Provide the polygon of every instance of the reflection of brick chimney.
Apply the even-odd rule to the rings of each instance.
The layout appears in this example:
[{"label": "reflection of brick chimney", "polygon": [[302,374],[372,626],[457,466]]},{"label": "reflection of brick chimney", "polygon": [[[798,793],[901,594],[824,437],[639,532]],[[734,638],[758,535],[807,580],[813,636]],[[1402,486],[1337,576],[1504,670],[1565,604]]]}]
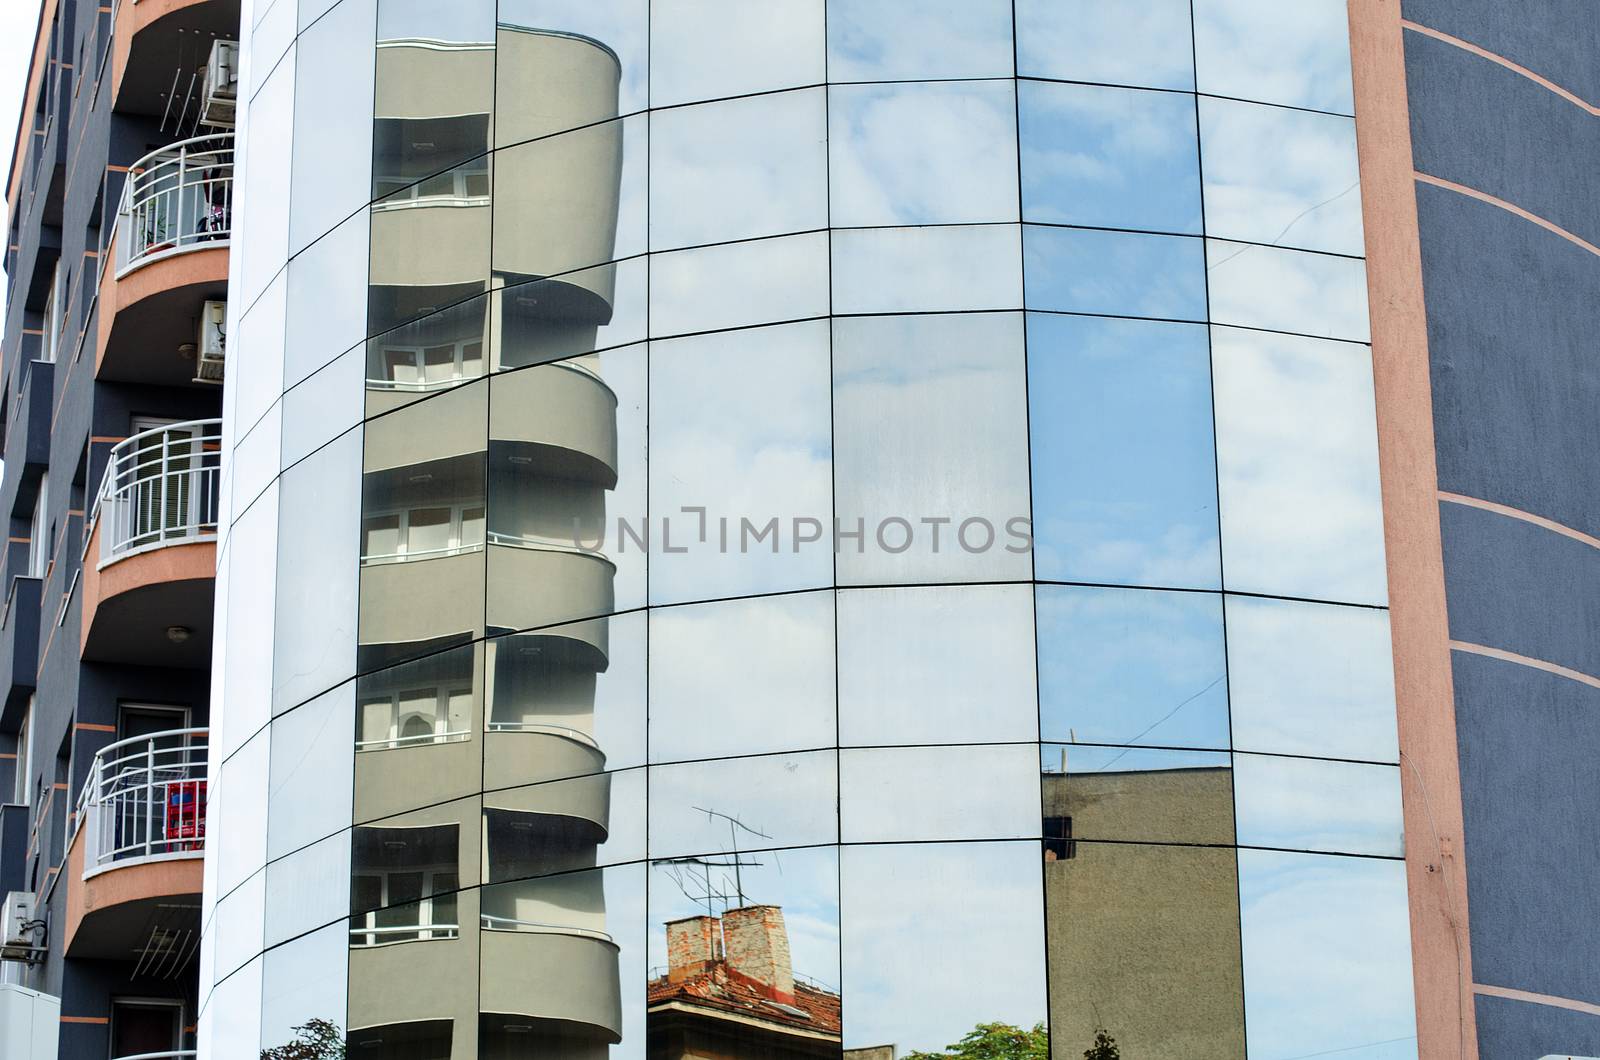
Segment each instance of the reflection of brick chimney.
[{"label": "reflection of brick chimney", "polygon": [[717,935],[718,918],[707,916],[699,916],[670,922],[666,925],[669,982],[678,982],[703,972],[707,964],[718,958]]},{"label": "reflection of brick chimney", "polygon": [[789,945],[784,917],[780,907],[762,905],[727,910],[723,917],[723,931],[727,964],[733,970],[757,982],[770,991],[774,1000],[790,1004],[794,1002],[794,982]]}]

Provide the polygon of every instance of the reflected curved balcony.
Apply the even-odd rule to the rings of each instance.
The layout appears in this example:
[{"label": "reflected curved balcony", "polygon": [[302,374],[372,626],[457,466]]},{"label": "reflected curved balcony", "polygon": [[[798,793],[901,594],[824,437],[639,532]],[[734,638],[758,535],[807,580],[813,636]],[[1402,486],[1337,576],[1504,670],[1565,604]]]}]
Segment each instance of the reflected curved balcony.
[{"label": "reflected curved balcony", "polygon": [[604,932],[485,916],[481,924],[482,969],[479,1002],[487,1032],[548,1034],[559,1040],[586,1039],[595,1043],[616,1044],[622,1040],[622,1015],[618,947]]},{"label": "reflected curved balcony", "polygon": [[195,956],[182,940],[197,932],[202,865],[207,839],[208,729],[190,727],[131,738],[107,745],[95,755],[75,810],[76,827],[68,846],[68,870],[79,883],[68,890],[66,948],[71,956],[124,958],[161,944],[160,962],[179,969]]},{"label": "reflected curved balcony", "polygon": [[85,550],[82,650],[85,659],[154,665],[205,666],[209,658],[221,459],[220,420],[208,419],[166,425],[137,434],[114,446],[89,519]]},{"label": "reflected curved balcony", "polygon": [[118,213],[117,276],[119,280],[133,270],[164,257],[227,245],[232,231],[234,136],[231,132],[194,137],[151,152],[130,167]]}]

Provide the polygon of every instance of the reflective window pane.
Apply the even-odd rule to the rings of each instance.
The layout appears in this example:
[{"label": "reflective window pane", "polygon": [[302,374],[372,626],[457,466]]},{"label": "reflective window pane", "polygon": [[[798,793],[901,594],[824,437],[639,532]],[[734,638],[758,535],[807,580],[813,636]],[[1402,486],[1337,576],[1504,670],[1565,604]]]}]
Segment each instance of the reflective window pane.
[{"label": "reflective window pane", "polygon": [[444,6],[413,0],[380,0],[377,19],[378,40],[372,138],[373,198],[388,196],[394,189],[455,169],[489,151],[495,83],[495,0],[468,0]]},{"label": "reflective window pane", "polygon": [[1208,277],[1211,319],[1215,323],[1363,342],[1370,340],[1365,266],[1362,260],[1208,239],[1205,252]]},{"label": "reflective window pane", "polygon": [[999,222],[1018,220],[1016,117],[1012,82],[970,82],[840,86],[828,91],[831,224],[841,227]]},{"label": "reflective window pane", "polygon": [[1392,766],[1236,753],[1234,760],[1239,845],[1391,857],[1404,856],[1399,767]]},{"label": "reflective window pane", "polygon": [[486,181],[488,160],[480,157],[444,174],[434,182],[405,184],[371,206],[371,242],[368,305],[368,332],[379,334],[419,320],[481,294],[488,283],[491,228],[490,198]]},{"label": "reflective window pane", "polygon": [[658,762],[825,747],[835,744],[833,594],[822,592],[656,609],[650,619],[650,756]]},{"label": "reflective window pane", "polygon": [[742,0],[655,0],[650,6],[652,71],[651,78],[651,106],[660,108],[693,101],[739,96],[824,82],[824,0],[770,0],[757,6]]},{"label": "reflective window pane", "polygon": [[483,794],[482,867],[484,883],[497,884],[570,873],[591,867],[640,861],[645,857],[645,770],[629,769],[497,790]]},{"label": "reflective window pane", "polygon": [[[495,146],[505,147],[608,121],[624,113],[620,100],[623,72],[619,55],[609,43],[570,29],[563,22],[520,24],[502,14],[495,36],[495,99],[499,105],[494,124]],[[618,5],[606,5],[616,12]]]},{"label": "reflective window pane", "polygon": [[1199,163],[1193,99],[1188,95],[1083,85],[1023,82],[1019,86],[1023,212],[1028,221],[1193,234],[1201,234]]},{"label": "reflective window pane", "polygon": [[1038,834],[1039,785],[1034,744],[848,749],[839,752],[839,805],[841,841],[851,843],[1025,838]]},{"label": "reflective window pane", "polygon": [[[649,0],[609,0],[605,3],[596,3],[591,0],[498,0],[498,19],[502,27],[528,28],[577,35],[598,43],[615,55],[620,74],[616,114],[630,114],[646,108],[649,83]],[[539,76],[545,75],[538,63],[530,63],[526,70]]]},{"label": "reflective window pane", "polygon": [[1206,231],[1211,236],[1357,256],[1364,253],[1354,120],[1346,118],[1228,100],[1200,99],[1200,127],[1204,155]]},{"label": "reflective window pane", "polygon": [[837,441],[836,492],[840,525],[861,535],[841,544],[837,562],[840,581],[859,583],[976,581],[1029,577],[1027,442],[1021,317],[1014,313],[837,319],[834,323],[834,431]]},{"label": "reflective window pane", "polygon": [[1389,618],[1384,610],[1230,596],[1226,601],[1234,744],[1238,749],[1398,763],[1394,681]]},{"label": "reflective window pane", "polygon": [[994,741],[1031,741],[1037,738],[1037,705],[1034,675],[1033,604],[1028,586],[939,586],[840,591],[838,598],[839,741],[845,745],[948,744]]},{"label": "reflective window pane", "polygon": [[650,262],[650,330],[653,337],[732,328],[826,316],[829,308],[828,235],[822,232],[651,255]]},{"label": "reflective window pane", "polygon": [[1365,346],[1213,327],[1213,357],[1216,393],[1218,458],[1225,580],[1229,589],[1343,602],[1381,604],[1388,600],[1370,353]]},{"label": "reflective window pane", "polygon": [[1201,93],[1348,114],[1353,113],[1348,18],[1344,0],[1302,0],[1289,9],[1273,0],[1193,0],[1196,82]]},{"label": "reflective window pane", "polygon": [[1018,76],[1131,86],[1190,90],[1194,83],[1190,6],[1187,0],[1146,0],[1138,5],[1109,4],[1099,0],[1015,0]]},{"label": "reflective window pane", "polygon": [[1189,751],[1084,745],[1044,745],[1041,749],[1044,842],[1046,861],[1071,858],[1078,840],[1232,845],[1234,794],[1230,755],[1225,752]]},{"label": "reflective window pane", "polygon": [[832,0],[827,0],[828,74],[832,82],[864,81],[945,80],[1011,76],[1013,54],[1009,0]]},{"label": "reflective window pane", "polygon": [[836,231],[831,236],[832,272],[832,311],[837,314],[975,310],[1020,308],[1022,304],[1021,252],[1015,227],[994,225]]},{"label": "reflective window pane", "polygon": [[323,1031],[342,1040],[345,1021],[347,932],[342,921],[269,951],[263,958],[261,1006],[261,1050],[289,1047],[315,1041],[315,1035]]},{"label": "reflective window pane", "polygon": [[269,772],[267,856],[276,859],[349,825],[352,757],[339,735],[352,731],[353,685],[348,682],[277,718],[270,730],[271,751]]},{"label": "reflective window pane", "polygon": [[1205,321],[1207,310],[1206,278],[1200,239],[1160,235],[1025,226],[1023,235],[1026,264],[1027,304],[1030,309],[1175,320]]},{"label": "reflective window pane", "polygon": [[1147,590],[1038,586],[1037,593],[1042,736],[1047,740],[1105,744],[1227,749],[1229,743],[1228,692],[1220,600],[1213,594],[1152,592]]},{"label": "reflective window pane", "polygon": [[838,839],[837,755],[833,751],[737,758],[650,767],[649,842],[651,858],[676,858],[705,855],[727,855],[740,851],[833,843]]},{"label": "reflective window pane", "polygon": [[356,681],[354,820],[365,821],[475,792],[482,787],[481,717],[483,646],[464,644],[447,650],[363,676]]},{"label": "reflective window pane", "polygon": [[824,228],[828,218],[825,94],[820,88],[663,110],[651,115],[650,242],[652,249],[669,249]]},{"label": "reflective window pane", "polygon": [[1030,431],[1037,570],[1039,578],[1168,587],[1217,588],[1220,584],[1209,343],[1203,326],[1034,313],[1028,317]]}]

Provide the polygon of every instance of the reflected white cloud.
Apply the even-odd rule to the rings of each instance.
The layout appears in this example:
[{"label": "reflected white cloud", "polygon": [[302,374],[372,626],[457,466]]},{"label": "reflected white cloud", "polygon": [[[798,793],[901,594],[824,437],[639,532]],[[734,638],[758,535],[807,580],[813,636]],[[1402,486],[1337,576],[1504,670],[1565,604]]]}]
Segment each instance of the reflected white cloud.
[{"label": "reflected white cloud", "polygon": [[1022,82],[1019,87],[1024,217],[1030,221],[1199,234],[1201,229],[1199,162],[1193,98],[1187,95],[1094,86]]},{"label": "reflected white cloud", "polygon": [[943,1050],[982,1023],[1001,1022],[1028,1029],[1047,1018],[1040,848],[1037,842],[996,842],[971,844],[848,846],[841,851],[841,927],[845,940],[842,975],[845,989],[844,1048],[893,1044],[901,1055],[914,1050]]},{"label": "reflected white cloud", "polygon": [[829,90],[829,155],[832,225],[843,227],[1000,222],[1018,220],[1016,120],[1013,86],[1011,81],[839,86]]},{"label": "reflected white cloud", "polygon": [[1236,753],[1233,760],[1238,844],[1243,845],[1402,858],[1404,849],[1399,767]]},{"label": "reflected white cloud", "polygon": [[651,255],[649,259],[649,323],[652,337],[738,327],[826,316],[829,302],[828,235],[821,232]]},{"label": "reflected white cloud", "polygon": [[1348,25],[1345,0],[1211,0],[1193,0],[1196,81],[1199,92],[1346,114],[1353,114]]},{"label": "reflected white cloud", "polygon": [[1381,610],[1231,596],[1226,601],[1234,745],[1243,750],[1399,762],[1389,617]]},{"label": "reflected white cloud", "polygon": [[828,225],[825,92],[817,88],[659,111],[651,115],[650,240],[652,249],[670,249],[823,228]]},{"label": "reflected white cloud", "polygon": [[1041,728],[1046,740],[1148,745],[1226,749],[1229,745],[1228,696],[1220,599],[1213,594],[1156,592],[1141,590],[1039,586],[1037,591]]},{"label": "reflected white cloud", "polygon": [[650,7],[651,29],[651,107],[656,107],[820,83],[824,80],[824,0],[766,0],[758,5],[742,0],[652,0]]},{"label": "reflected white cloud", "polygon": [[839,314],[974,310],[1021,308],[1023,302],[1021,252],[1015,225],[835,231],[831,236],[833,300],[832,311]]},{"label": "reflected white cloud", "polygon": [[1037,574],[1058,580],[1189,588],[1220,588],[1212,418],[1210,351],[1203,325],[1033,314],[1028,319],[1030,421]]},{"label": "reflected white cloud", "polygon": [[1225,583],[1228,589],[1351,603],[1383,604],[1388,600],[1370,351],[1365,346],[1213,327],[1213,357]]},{"label": "reflected white cloud", "polygon": [[1035,309],[1203,322],[1206,318],[1207,292],[1199,238],[1024,226],[1027,307]]},{"label": "reflected white cloud", "polygon": [[1362,342],[1370,341],[1365,264],[1362,260],[1209,239],[1205,240],[1211,317],[1212,322]]},{"label": "reflected white cloud", "polygon": [[1365,1060],[1413,1060],[1416,1054],[1408,908],[1403,862],[1256,851],[1239,851],[1239,867],[1247,1030],[1250,1055],[1277,1060],[1325,1051]]},{"label": "reflected white cloud", "polygon": [[[656,859],[837,842],[838,811],[837,754],[833,750],[800,754],[739,758],[651,767],[649,782],[649,854]],[[729,825],[728,816],[736,819],[740,825]]]},{"label": "reflected white cloud", "polygon": [[1188,0],[1145,0],[1137,4],[1114,4],[1099,0],[1015,0],[1019,76],[1156,88],[1193,89],[1193,72],[1190,7]]},{"label": "reflected white cloud", "polygon": [[827,0],[828,74],[832,82],[1011,77],[1013,54],[1010,0]]},{"label": "reflected white cloud", "polygon": [[1217,237],[1359,256],[1365,254],[1354,119],[1227,100],[1200,98],[1199,103],[1205,178],[1205,219],[1207,233]]},{"label": "reflected white cloud", "polygon": [[1006,745],[847,749],[839,752],[841,841],[846,842],[891,842],[1008,839],[1038,836],[1040,827],[1040,797],[1035,744]]},{"label": "reflected white cloud", "polygon": [[650,752],[656,762],[825,747],[835,744],[833,594],[822,592],[658,609],[650,614]]},{"label": "reflected white cloud", "polygon": [[[744,595],[831,584],[834,558],[829,547],[773,552],[758,544],[741,553],[739,520],[748,517],[757,528],[771,518],[814,517],[831,529],[832,479],[828,324],[816,322],[654,343],[651,368],[651,509],[657,520],[671,518],[673,549],[688,548],[686,553],[665,554],[659,534],[653,542],[650,597],[654,603]],[[705,542],[698,539],[698,515],[679,513],[684,506],[705,506],[709,520]],[[730,548],[723,552],[716,518],[730,518]]]}]

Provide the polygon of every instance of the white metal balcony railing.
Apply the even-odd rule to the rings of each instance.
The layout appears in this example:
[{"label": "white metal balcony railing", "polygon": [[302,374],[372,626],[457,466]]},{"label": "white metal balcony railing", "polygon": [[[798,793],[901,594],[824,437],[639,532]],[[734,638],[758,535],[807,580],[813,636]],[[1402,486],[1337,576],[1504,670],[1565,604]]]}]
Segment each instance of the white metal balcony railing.
[{"label": "white metal balcony railing", "polygon": [[214,538],[217,530],[221,452],[221,420],[207,419],[165,425],[136,434],[113,447],[89,525],[90,531],[98,522],[101,534],[100,563],[105,563],[145,549]]},{"label": "white metal balcony railing", "polygon": [[127,862],[169,856],[198,856],[203,852],[206,835],[208,729],[191,727],[122,740],[99,750],[77,804],[77,820],[85,839],[84,876]]},{"label": "white metal balcony railing", "polygon": [[166,253],[226,241],[230,236],[233,199],[234,134],[219,133],[189,139],[154,151],[129,167],[118,215],[120,233],[117,275]]}]

